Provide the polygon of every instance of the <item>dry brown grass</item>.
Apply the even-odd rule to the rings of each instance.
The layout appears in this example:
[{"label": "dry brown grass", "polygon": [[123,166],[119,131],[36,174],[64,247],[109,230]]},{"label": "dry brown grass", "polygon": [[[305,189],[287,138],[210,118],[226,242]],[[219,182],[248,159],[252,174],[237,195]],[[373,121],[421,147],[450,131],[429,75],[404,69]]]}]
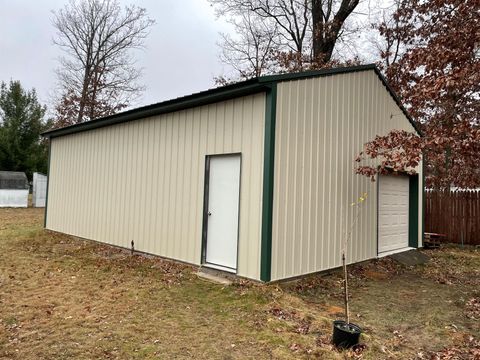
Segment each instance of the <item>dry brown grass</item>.
[{"label": "dry brown grass", "polygon": [[316,357],[330,359],[353,358],[381,359],[386,358],[429,358],[436,351],[454,351],[464,355],[477,346],[475,337],[480,331],[478,316],[480,254],[474,249],[463,250],[451,248],[429,253],[434,259],[429,265],[412,269],[401,267],[387,259],[352,267],[352,308],[356,321],[364,328],[366,349],[340,353],[330,346],[331,321],[343,311],[339,273],[306,278],[289,284],[262,286],[243,281],[226,287],[209,283],[197,278],[193,268],[157,258],[130,256],[130,252],[42,230],[43,209],[0,209],[0,357],[11,359],[49,359],[214,358],[226,359],[245,358],[307,358]]}]

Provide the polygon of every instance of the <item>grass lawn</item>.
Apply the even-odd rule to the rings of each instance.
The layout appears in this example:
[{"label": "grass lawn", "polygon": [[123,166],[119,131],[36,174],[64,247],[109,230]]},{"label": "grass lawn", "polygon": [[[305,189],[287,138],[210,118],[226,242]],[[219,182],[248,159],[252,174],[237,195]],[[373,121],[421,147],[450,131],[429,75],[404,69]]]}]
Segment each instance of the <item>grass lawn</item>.
[{"label": "grass lawn", "polygon": [[402,267],[389,259],[377,260],[350,267],[352,293],[351,306],[353,320],[364,328],[363,346],[340,353],[330,346],[331,321],[341,316],[342,308],[341,276],[338,272],[310,277],[294,282],[266,286],[240,281],[230,286],[217,285],[198,278],[194,268],[155,258],[140,256],[130,256],[129,252],[43,230],[43,209],[0,209],[0,358],[17,359],[84,359],[205,358],[233,359],[306,358],[338,359],[351,358],[376,359],[480,359],[480,250],[448,248],[426,252],[432,259],[427,265],[411,268]]}]

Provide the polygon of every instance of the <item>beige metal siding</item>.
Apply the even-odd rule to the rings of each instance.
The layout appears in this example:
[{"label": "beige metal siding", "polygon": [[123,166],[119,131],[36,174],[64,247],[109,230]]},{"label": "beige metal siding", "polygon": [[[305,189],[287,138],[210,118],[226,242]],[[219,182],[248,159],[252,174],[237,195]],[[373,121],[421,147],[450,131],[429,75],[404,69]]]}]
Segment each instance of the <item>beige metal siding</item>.
[{"label": "beige metal siding", "polygon": [[[363,144],[378,134],[385,134],[392,129],[404,129],[413,132],[413,128],[376,75],[373,70],[309,79],[278,83],[275,152],[274,195],[272,254],[272,280],[295,276],[341,266],[340,247],[347,228],[351,223],[354,215],[350,204],[366,191],[369,195],[353,235],[349,250],[349,261],[354,262],[376,257],[377,253],[377,183],[354,173],[354,157],[361,149]],[[421,228],[421,213],[419,213],[419,227]]]},{"label": "beige metal siding", "polygon": [[262,189],[265,109],[265,93],[223,102],[79,133],[53,139],[51,145],[50,174],[48,198],[47,228],[81,237],[129,248],[133,239],[138,250],[196,264],[200,264],[205,160],[206,154],[242,152],[238,264],[238,275],[259,280]]}]

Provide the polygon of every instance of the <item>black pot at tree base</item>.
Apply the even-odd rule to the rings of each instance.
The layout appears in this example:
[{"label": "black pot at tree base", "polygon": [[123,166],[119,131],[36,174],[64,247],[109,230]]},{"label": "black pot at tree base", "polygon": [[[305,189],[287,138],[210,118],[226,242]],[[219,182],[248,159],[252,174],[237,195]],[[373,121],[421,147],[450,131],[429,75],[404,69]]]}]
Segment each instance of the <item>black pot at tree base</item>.
[{"label": "black pot at tree base", "polygon": [[332,342],[337,348],[346,349],[358,344],[360,335],[362,331],[360,327],[354,324],[346,322],[342,320],[337,320],[333,322],[333,337]]}]

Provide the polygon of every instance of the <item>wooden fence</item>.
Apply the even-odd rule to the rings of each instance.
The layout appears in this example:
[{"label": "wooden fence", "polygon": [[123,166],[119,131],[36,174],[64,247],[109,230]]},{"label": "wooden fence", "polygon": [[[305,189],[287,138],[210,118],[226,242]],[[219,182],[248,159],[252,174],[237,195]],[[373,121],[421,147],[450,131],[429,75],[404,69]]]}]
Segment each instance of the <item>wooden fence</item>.
[{"label": "wooden fence", "polygon": [[425,231],[428,232],[447,234],[447,242],[474,245],[480,245],[480,191],[459,190],[455,191],[427,191],[425,197],[426,201],[425,206]]}]

